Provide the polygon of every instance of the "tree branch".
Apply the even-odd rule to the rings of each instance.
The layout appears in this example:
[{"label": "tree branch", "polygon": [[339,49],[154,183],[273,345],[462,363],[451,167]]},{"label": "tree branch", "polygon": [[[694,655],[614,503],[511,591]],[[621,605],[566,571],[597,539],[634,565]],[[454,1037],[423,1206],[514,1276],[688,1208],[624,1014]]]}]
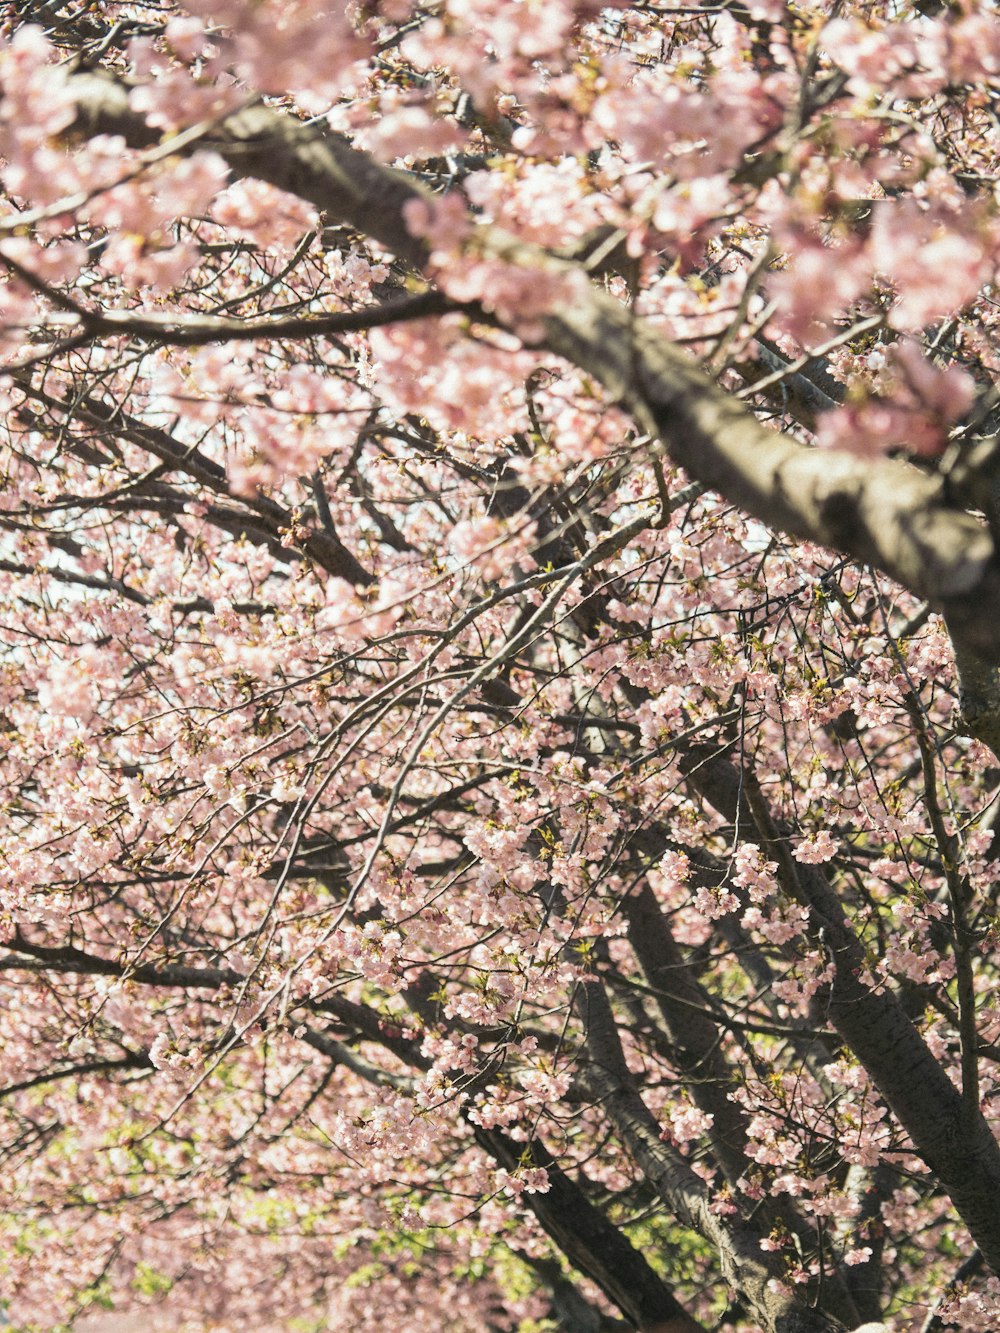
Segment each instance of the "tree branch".
[{"label": "tree branch", "polygon": [[[593,375],[693,477],[773,528],[844,551],[858,561],[876,566],[947,615],[953,633],[987,662],[1000,662],[1000,564],[987,523],[953,506],[944,479],[895,460],[865,460],[842,451],[817,450],[762,427],[743,405],[709,380],[689,358],[589,281],[575,286],[573,300],[544,319],[543,345]],[[230,115],[212,138],[199,140],[222,154],[237,177],[255,177],[302,198],[335,219],[371,237],[418,270],[426,271],[430,258],[425,241],[410,234],[404,217],[405,204],[431,196],[416,178],[380,164],[340,136],[258,104]],[[71,133],[86,137],[99,133],[121,134],[132,147],[146,148],[159,142],[158,132],[129,107],[126,84],[104,73],[85,73],[73,79],[80,112]],[[549,273],[587,275],[586,265],[569,262],[490,227],[476,227],[473,242],[482,256]]]},{"label": "tree branch", "polygon": [[864,949],[846,917],[840,899],[819,865],[795,863],[789,848],[789,831],[774,820],[751,771],[740,773],[717,749],[691,747],[681,763],[693,785],[729,821],[757,827],[768,856],[778,864],[780,883],[792,899],[808,909],[810,932],[815,943],[834,964],[834,979],[816,998],[909,1135],[916,1149],[942,1184],[994,1272],[1000,1272],[1000,1218],[995,1203],[1000,1194],[1000,1148],[981,1110],[970,1108],[914,1026],[896,995],[886,986],[866,982],[867,961]]},{"label": "tree branch", "polygon": [[610,1006],[600,980],[582,983],[577,990],[576,1008],[586,1026],[590,1062],[580,1076],[613,1122],[622,1141],[653,1188],[682,1224],[699,1233],[717,1249],[721,1270],[729,1283],[741,1293],[767,1333],[835,1333],[846,1326],[836,1316],[811,1307],[806,1298],[786,1287],[784,1267],[763,1253],[760,1243],[766,1235],[742,1220],[724,1219],[713,1209],[704,1183],[679,1156],[662,1142],[657,1122],[640,1095],[625,1061]]}]

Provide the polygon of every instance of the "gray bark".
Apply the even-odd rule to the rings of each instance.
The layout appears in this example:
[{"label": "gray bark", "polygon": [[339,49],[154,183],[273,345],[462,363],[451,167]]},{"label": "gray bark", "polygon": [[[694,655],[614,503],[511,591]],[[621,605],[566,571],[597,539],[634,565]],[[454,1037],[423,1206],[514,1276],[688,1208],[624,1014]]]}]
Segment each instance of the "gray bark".
[{"label": "gray bark", "polygon": [[[544,345],[595,377],[692,476],[771,527],[834,548],[883,571],[946,615],[953,636],[987,663],[1000,663],[1000,562],[987,521],[958,507],[946,479],[893,459],[867,460],[840,451],[818,451],[759,425],[752,413],[703,374],[683,353],[586,279],[586,268],[519,241],[492,227],[475,228],[475,244],[484,254],[527,268],[579,275],[572,302],[544,320]],[[341,137],[257,104],[236,113],[199,142],[221,152],[236,177],[257,177],[310,202],[331,218],[370,236],[418,270],[426,270],[429,258],[426,243],[408,232],[402,210],[409,201],[430,197],[415,177],[379,164]],[[80,115],[70,133],[80,138],[99,133],[121,134],[132,147],[147,148],[159,144],[160,134],[128,106],[128,87],[107,74],[89,73],[75,77]]]}]

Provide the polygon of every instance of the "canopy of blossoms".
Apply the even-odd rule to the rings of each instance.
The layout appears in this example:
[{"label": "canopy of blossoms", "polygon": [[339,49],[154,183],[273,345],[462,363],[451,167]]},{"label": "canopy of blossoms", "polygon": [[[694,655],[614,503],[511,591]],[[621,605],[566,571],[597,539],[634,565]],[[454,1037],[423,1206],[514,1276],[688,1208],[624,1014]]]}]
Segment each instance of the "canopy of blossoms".
[{"label": "canopy of blossoms", "polygon": [[0,1316],[13,1330],[98,1329],[109,1311],[151,1330],[390,1330],[424,1333],[814,1333],[991,1330],[1000,1325],[1000,915],[994,827],[1000,783],[1000,300],[1000,18],[991,2],[602,4],[589,0],[169,0],[148,4],[19,0],[0,6]]}]

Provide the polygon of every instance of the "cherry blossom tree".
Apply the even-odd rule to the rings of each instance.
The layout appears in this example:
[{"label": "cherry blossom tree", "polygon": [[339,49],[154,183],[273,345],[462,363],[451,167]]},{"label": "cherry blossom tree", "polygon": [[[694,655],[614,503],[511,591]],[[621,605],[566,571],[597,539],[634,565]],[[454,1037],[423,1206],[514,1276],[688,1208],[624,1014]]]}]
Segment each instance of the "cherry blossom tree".
[{"label": "cherry blossom tree", "polygon": [[554,1333],[995,1329],[1000,1321],[1000,921],[993,833],[1000,782],[1000,305],[997,301],[1000,18],[989,2],[604,4],[591,0],[162,0],[155,4],[20,0],[4,5],[0,68],[0,391],[4,404],[0,482],[0,991],[0,1312],[16,1330],[86,1327],[108,1310],[151,1328]]}]

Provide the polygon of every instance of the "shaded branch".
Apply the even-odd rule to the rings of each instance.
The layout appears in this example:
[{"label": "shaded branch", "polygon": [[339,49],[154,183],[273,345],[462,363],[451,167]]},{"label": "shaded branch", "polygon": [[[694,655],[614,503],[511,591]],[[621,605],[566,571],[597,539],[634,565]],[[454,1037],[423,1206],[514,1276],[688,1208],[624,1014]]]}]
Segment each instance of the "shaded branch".
[{"label": "shaded branch", "polygon": [[833,1024],[883,1096],[926,1164],[937,1176],[994,1272],[1000,1272],[1000,1218],[995,1205],[1000,1192],[1000,1148],[981,1110],[969,1106],[917,1030],[895,993],[869,978],[869,960],[844,911],[841,899],[819,865],[796,863],[790,852],[789,831],[774,820],[752,772],[738,770],[725,755],[709,747],[690,747],[681,764],[693,786],[729,821],[757,829],[768,857],[777,863],[779,878],[785,893],[808,910],[808,927],[813,943],[833,965],[833,980],[817,992],[814,1003]]},{"label": "shaded branch", "polygon": [[[530,1145],[531,1164],[546,1170],[549,1184],[548,1192],[523,1195],[522,1201],[575,1268],[596,1283],[643,1333],[705,1333],[702,1327],[686,1311],[640,1253],[602,1211],[591,1204],[584,1190],[565,1174],[541,1142],[535,1138]],[[498,1163],[513,1173],[524,1162],[525,1148],[498,1130],[472,1125],[476,1141]]]},{"label": "shaded branch", "polygon": [[[718,1252],[720,1268],[727,1281],[739,1291],[767,1333],[835,1333],[846,1326],[833,1315],[811,1307],[804,1293],[796,1293],[785,1285],[785,1268],[762,1250],[761,1241],[767,1235],[750,1222],[723,1217],[713,1210],[706,1186],[688,1164],[662,1141],[657,1121],[641,1097],[625,1060],[610,1006],[600,980],[580,984],[574,1005],[586,1026],[589,1062],[580,1076],[612,1121],[622,1142],[654,1190],[680,1222],[708,1240]],[[837,1300],[833,1283],[827,1290],[828,1299]]]},{"label": "shaded branch", "polygon": [[123,1071],[154,1068],[147,1051],[130,1052],[120,1059],[93,1060],[60,1069],[47,1071],[27,1079],[0,1088],[0,1100],[20,1092],[68,1078],[96,1073],[108,1074],[121,1070]]}]

